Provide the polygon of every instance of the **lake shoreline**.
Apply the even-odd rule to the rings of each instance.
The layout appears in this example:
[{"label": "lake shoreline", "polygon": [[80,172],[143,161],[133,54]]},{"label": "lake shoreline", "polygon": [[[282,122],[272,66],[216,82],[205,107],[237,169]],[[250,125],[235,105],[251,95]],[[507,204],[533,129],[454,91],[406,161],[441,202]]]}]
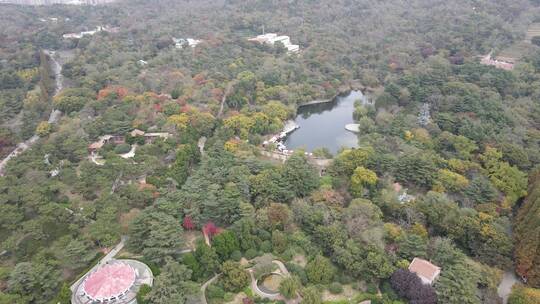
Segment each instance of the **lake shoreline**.
[{"label": "lake shoreline", "polygon": [[344,128],[347,124],[354,124],[353,114],[355,102],[360,99],[364,103],[369,103],[367,93],[365,96],[362,90],[354,89],[348,90],[342,89],[338,95],[329,101],[312,101],[307,105],[298,107],[294,121],[299,127],[282,138],[283,145],[281,148],[288,151],[302,148],[310,152],[317,148],[324,147],[328,148],[331,153],[337,153],[340,147],[353,147],[357,146],[357,136],[352,132]]},{"label": "lake shoreline", "polygon": [[339,92],[336,95],[329,99],[322,99],[314,100],[299,104],[296,109],[306,106],[318,104],[329,103],[334,102],[338,97],[342,97],[347,95],[351,93],[353,91],[360,91],[363,93],[361,94],[367,93],[371,93],[375,91],[375,88],[367,87],[360,84],[351,84],[348,86],[343,86],[339,88]]}]

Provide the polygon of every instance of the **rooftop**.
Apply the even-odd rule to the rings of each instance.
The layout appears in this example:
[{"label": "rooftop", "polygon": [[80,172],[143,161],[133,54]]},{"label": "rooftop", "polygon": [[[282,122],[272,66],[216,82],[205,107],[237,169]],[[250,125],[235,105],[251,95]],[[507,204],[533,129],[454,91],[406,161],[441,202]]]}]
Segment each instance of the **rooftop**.
[{"label": "rooftop", "polygon": [[82,281],[73,287],[73,292],[71,302],[73,304],[133,304],[137,293],[140,287],[144,284],[151,286],[153,285],[153,274],[147,265],[135,260],[118,260],[112,259],[107,262],[97,266],[91,271],[84,276]]},{"label": "rooftop", "polygon": [[111,299],[126,293],[131,288],[135,281],[136,277],[135,270],[130,265],[123,263],[114,263],[105,265],[89,275],[84,281],[83,285],[83,289],[85,293],[90,299],[100,301]]},{"label": "rooftop", "polygon": [[431,285],[435,280],[438,276],[440,274],[441,268],[433,264],[426,260],[419,258],[414,258],[410,264],[408,269],[412,272],[417,274],[420,278],[424,284],[428,284]]}]

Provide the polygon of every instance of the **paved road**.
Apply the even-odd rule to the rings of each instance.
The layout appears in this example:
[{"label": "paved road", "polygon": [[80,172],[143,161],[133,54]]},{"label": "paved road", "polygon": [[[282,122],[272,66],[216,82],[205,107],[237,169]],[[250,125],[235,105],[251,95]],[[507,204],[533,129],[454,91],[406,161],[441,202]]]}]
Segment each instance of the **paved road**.
[{"label": "paved road", "polygon": [[[101,266],[114,258],[118,252],[122,250],[125,245],[126,239],[127,241],[127,236],[122,236],[120,242],[106,255],[93,267],[86,273],[90,273]],[[85,274],[70,287],[71,291],[74,292],[76,291],[78,286],[82,281],[86,274]]]},{"label": "paved road", "polygon": [[503,303],[506,304],[508,300],[508,298],[511,292],[512,286],[517,283],[520,282],[513,270],[509,270],[511,271],[506,271],[503,275],[502,281],[498,287],[497,292],[499,296],[503,299]]},{"label": "paved road", "polygon": [[201,137],[198,141],[198,147],[201,155],[204,155],[204,151],[205,145],[207,138],[203,136],[204,137]]},{"label": "paved road", "polygon": [[236,81],[234,80],[230,82],[229,82],[227,86],[223,95],[219,111],[217,117],[218,118],[220,118],[223,113],[224,107],[225,104],[228,96],[231,92],[232,89],[236,83]]},{"label": "paved road", "polygon": [[[35,135],[25,141],[18,144],[14,150],[3,159],[0,162],[0,176],[3,176],[5,167],[10,160],[16,157],[28,149],[39,140],[39,136]],[[44,50],[45,53],[48,54],[52,61],[51,65],[55,76],[55,87],[54,97],[63,89],[63,76],[61,73],[62,67],[59,62],[55,58],[55,51],[50,51]],[[50,114],[48,120],[49,123],[56,123],[61,116],[61,112],[55,109],[53,109]]]},{"label": "paved road", "polygon": [[209,280],[202,285],[200,289],[201,293],[201,303],[203,304],[207,304],[205,293],[207,287],[221,276],[221,272],[220,274],[217,274]]}]

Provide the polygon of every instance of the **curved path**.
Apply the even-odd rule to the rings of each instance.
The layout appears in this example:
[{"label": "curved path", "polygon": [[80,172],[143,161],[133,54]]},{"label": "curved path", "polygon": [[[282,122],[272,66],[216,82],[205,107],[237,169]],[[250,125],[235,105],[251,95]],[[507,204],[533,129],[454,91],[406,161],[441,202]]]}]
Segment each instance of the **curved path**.
[{"label": "curved path", "polygon": [[[266,298],[272,300],[282,300],[288,303],[295,300],[289,300],[284,297],[280,294],[279,293],[275,294],[273,294],[267,293],[261,290],[257,285],[257,281],[254,276],[253,274],[253,270],[252,268],[248,269],[248,270],[250,274],[251,280],[250,286],[253,291],[262,298]],[[273,263],[277,265],[284,277],[288,277],[289,276],[289,272],[285,266],[281,261],[277,260],[272,260]]]},{"label": "curved path", "polygon": [[[39,140],[39,135],[34,135],[23,142],[19,143],[13,151],[0,161],[0,176],[3,176],[5,167],[10,160],[16,157],[28,149]],[[51,60],[51,64],[55,77],[55,89],[54,96],[58,95],[63,88],[63,76],[61,73],[62,67],[59,62],[55,58],[55,52],[53,51],[44,50]],[[53,109],[49,115],[48,122],[52,124],[57,122],[61,115],[61,112],[55,109]]]},{"label": "curved path", "polygon": [[520,282],[513,270],[509,270],[504,273],[501,282],[498,287],[497,292],[499,296],[503,299],[503,303],[506,304],[511,291],[513,285]]},{"label": "curved path", "polygon": [[[247,269],[250,275],[251,280],[250,284],[251,288],[256,294],[262,298],[267,298],[273,300],[282,300],[291,304],[299,302],[297,299],[287,299],[279,294],[269,294],[264,292],[259,289],[257,285],[257,281],[254,277],[252,268]],[[201,293],[201,304],[207,304],[205,292],[208,286],[211,284],[221,276],[221,273],[216,275],[202,285],[200,289]],[[284,276],[289,276],[289,272],[282,261],[276,260],[271,261],[276,264]]]},{"label": "curved path", "polygon": [[209,280],[202,285],[200,289],[201,293],[201,303],[203,304],[207,304],[205,293],[207,287],[221,276],[221,272],[220,274],[217,274]]},{"label": "curved path", "polygon": [[[93,271],[102,265],[113,259],[115,255],[122,250],[124,246],[127,239],[127,237],[125,236],[121,236],[121,241],[106,255],[93,267],[88,271],[86,272],[89,273]],[[72,292],[75,292],[85,276],[86,275],[82,275],[74,284],[72,284],[70,288]]]}]

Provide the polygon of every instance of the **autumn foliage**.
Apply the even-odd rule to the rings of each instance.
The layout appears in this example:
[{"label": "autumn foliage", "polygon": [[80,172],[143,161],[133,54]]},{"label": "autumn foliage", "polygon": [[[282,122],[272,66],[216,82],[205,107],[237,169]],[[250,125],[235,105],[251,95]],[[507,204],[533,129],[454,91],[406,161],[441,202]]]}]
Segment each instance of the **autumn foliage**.
[{"label": "autumn foliage", "polygon": [[195,225],[191,217],[189,216],[185,216],[183,220],[183,224],[182,225],[184,229],[189,230],[193,230],[195,227]]},{"label": "autumn foliage", "polygon": [[209,222],[205,224],[202,229],[203,233],[204,234],[208,236],[210,238],[212,237],[220,232],[220,228],[218,228],[213,222]]},{"label": "autumn foliage", "polygon": [[98,100],[105,98],[111,94],[114,93],[116,94],[118,99],[121,99],[128,95],[128,89],[124,87],[120,86],[108,86],[98,92]]},{"label": "autumn foliage", "polygon": [[540,287],[540,263],[537,262],[540,260],[540,176],[540,169],[532,174],[530,179],[529,194],[518,213],[516,218],[514,235],[516,242],[515,254],[516,262],[516,270],[518,274],[527,279],[527,283],[531,286],[536,288]]}]

